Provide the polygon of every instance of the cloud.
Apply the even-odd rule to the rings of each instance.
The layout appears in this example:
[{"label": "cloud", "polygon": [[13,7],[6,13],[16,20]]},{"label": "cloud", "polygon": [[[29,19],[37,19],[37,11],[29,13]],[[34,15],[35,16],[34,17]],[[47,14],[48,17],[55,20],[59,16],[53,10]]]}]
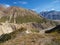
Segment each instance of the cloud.
[{"label": "cloud", "polygon": [[5,7],[10,7],[10,5],[9,4],[5,4]]},{"label": "cloud", "polygon": [[28,4],[28,2],[24,1],[19,1],[20,4]]},{"label": "cloud", "polygon": [[51,10],[55,10],[53,7]]},{"label": "cloud", "polygon": [[8,4],[0,4],[0,6],[5,7],[3,8],[7,8],[11,6]]},{"label": "cloud", "polygon": [[24,1],[20,1],[16,2],[13,2],[13,4],[28,4],[28,2]]},{"label": "cloud", "polygon": [[32,10],[36,11],[40,9],[38,7],[33,9]]},{"label": "cloud", "polygon": [[13,2],[13,4],[17,4],[17,2]]},{"label": "cloud", "polygon": [[54,0],[51,4],[59,3],[60,1],[60,0]]}]

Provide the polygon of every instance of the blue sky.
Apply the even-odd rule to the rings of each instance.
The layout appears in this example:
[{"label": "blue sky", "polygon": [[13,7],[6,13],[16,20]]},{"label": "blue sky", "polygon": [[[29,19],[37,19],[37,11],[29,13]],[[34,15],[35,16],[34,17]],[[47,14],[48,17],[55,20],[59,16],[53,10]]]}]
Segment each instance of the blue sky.
[{"label": "blue sky", "polygon": [[60,0],[0,0],[0,4],[2,4],[8,7],[11,6],[18,6],[29,9],[33,10],[37,12],[45,11],[54,10],[60,11]]}]

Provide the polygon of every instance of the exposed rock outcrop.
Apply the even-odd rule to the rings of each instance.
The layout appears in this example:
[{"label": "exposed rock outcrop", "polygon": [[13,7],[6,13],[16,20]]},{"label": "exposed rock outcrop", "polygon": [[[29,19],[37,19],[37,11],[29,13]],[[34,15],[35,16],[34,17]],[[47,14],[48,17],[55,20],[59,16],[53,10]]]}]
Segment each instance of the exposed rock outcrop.
[{"label": "exposed rock outcrop", "polygon": [[8,34],[14,31],[16,29],[14,28],[13,27],[11,24],[7,23],[1,23],[0,26],[0,35],[4,34]]}]

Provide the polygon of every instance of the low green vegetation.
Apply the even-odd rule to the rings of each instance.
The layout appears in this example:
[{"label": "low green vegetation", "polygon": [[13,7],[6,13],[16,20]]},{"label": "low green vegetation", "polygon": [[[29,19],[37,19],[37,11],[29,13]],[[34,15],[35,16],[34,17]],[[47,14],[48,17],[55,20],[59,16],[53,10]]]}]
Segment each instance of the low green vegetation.
[{"label": "low green vegetation", "polygon": [[16,22],[19,23],[23,23],[32,22],[36,22],[41,23],[42,21],[43,20],[37,17],[29,16],[19,16],[16,18]]},{"label": "low green vegetation", "polygon": [[[39,17],[27,16],[20,16],[16,17],[15,21],[16,19],[16,23],[23,23],[32,22],[36,22],[40,23],[43,22],[42,19],[38,18]],[[10,19],[6,16],[5,16],[1,18],[0,21],[0,22],[4,22]],[[13,24],[14,20],[14,19],[13,16],[10,22],[12,22]]]},{"label": "low green vegetation", "polygon": [[0,22],[4,22],[8,20],[9,20],[9,16],[2,16],[4,17],[0,18]]},{"label": "low green vegetation", "polygon": [[32,29],[31,32],[34,33],[39,33],[39,30],[35,29]]}]

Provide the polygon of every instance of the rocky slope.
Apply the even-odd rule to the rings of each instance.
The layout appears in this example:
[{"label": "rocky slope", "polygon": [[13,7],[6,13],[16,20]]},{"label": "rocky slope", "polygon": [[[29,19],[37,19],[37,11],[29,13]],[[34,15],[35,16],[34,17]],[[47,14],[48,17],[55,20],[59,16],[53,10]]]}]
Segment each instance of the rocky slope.
[{"label": "rocky slope", "polygon": [[[9,34],[7,34],[0,36],[3,38],[0,38],[0,45],[60,45],[60,35],[59,37],[60,34],[53,33],[49,34],[45,34],[41,35],[40,33],[28,33],[30,34],[24,33],[25,32],[20,30],[22,29],[15,31]],[[25,30],[25,29],[24,28],[24,30]]]}]

